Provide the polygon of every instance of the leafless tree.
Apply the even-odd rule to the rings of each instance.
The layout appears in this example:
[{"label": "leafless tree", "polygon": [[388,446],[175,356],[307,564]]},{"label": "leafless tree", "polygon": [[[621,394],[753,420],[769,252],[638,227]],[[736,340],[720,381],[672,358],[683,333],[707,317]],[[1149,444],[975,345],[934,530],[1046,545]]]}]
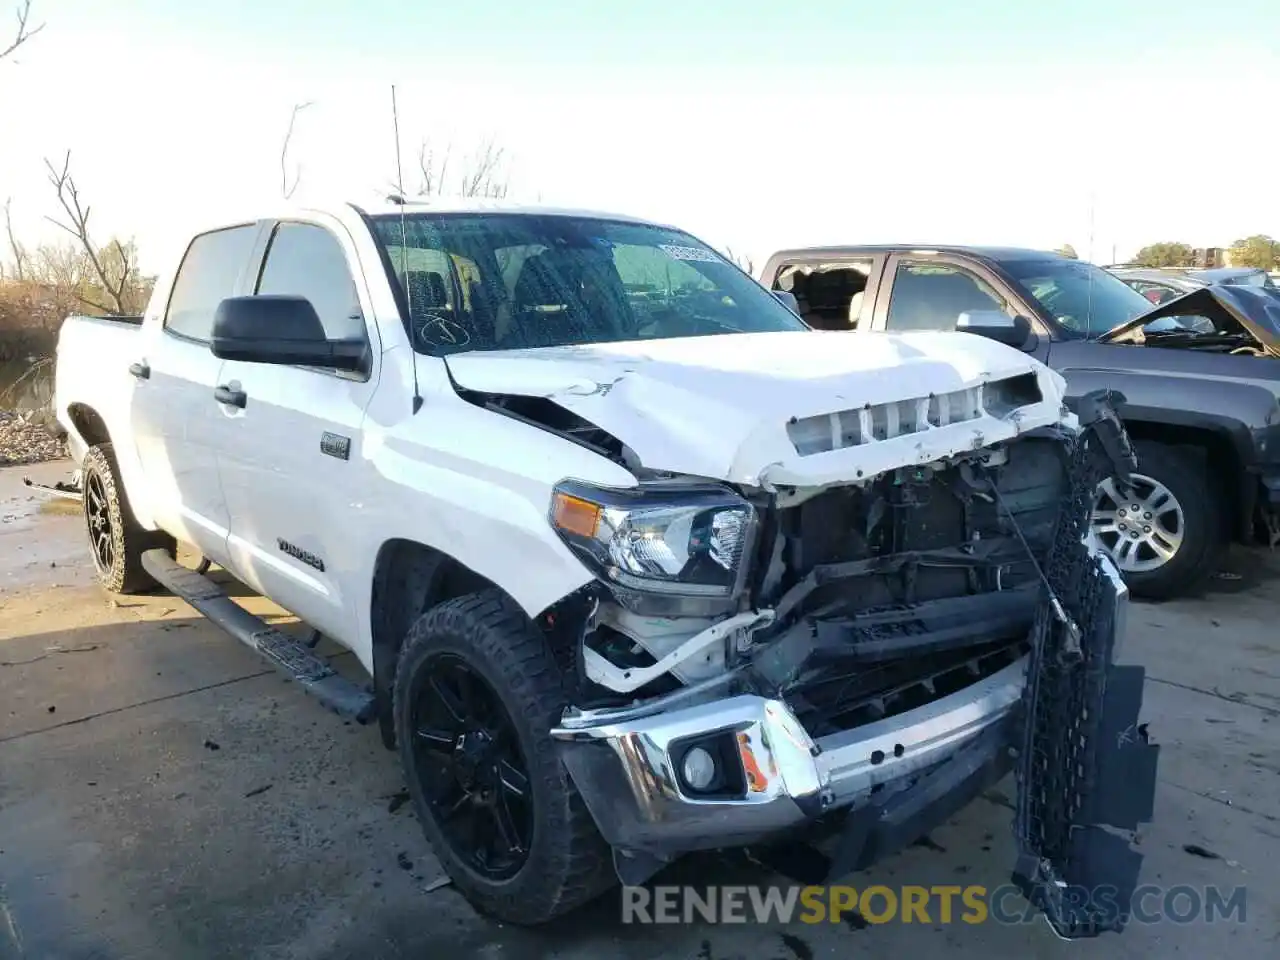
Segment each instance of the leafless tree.
[{"label": "leafless tree", "polygon": [[419,153],[420,182],[418,192],[420,196],[431,197],[440,194],[445,188],[449,163],[452,151],[451,146],[446,146],[441,157],[437,158],[436,150],[425,140],[420,146]]},{"label": "leafless tree", "polygon": [[754,263],[752,259],[749,255],[736,253],[731,247],[726,246],[724,251],[726,258],[740,267],[745,272],[754,276]]},{"label": "leafless tree", "polygon": [[109,301],[106,305],[86,300],[87,305],[122,314],[128,313],[127,301],[134,269],[134,259],[118,240],[113,240],[114,257],[110,248],[100,249],[92,242],[89,225],[91,207],[82,203],[78,189],[70,170],[70,151],[68,150],[60,170],[46,158],[45,164],[67,221],[45,217],[74,238],[83,250],[99,285]]},{"label": "leafless tree", "polygon": [[4,59],[37,34],[44,29],[45,24],[31,25],[30,19],[32,0],[26,0],[16,9],[17,27],[16,32],[12,40],[6,47],[0,48],[0,60]]},{"label": "leafless tree", "polygon": [[28,256],[26,249],[17,239],[13,230],[11,214],[11,197],[5,201],[4,209],[6,234],[13,261],[14,279],[20,283],[26,279],[26,267]]},{"label": "leafless tree", "polygon": [[280,154],[281,182],[281,191],[284,199],[290,199],[296,190],[301,178],[301,165],[296,165],[292,186],[289,182],[288,163],[288,151],[299,113],[311,106],[312,101],[295,104],[292,109],[287,129],[283,139]]},{"label": "leafless tree", "polygon": [[506,196],[509,184],[502,172],[505,151],[490,139],[480,144],[476,151],[469,157],[461,178],[461,194],[465,197],[480,197],[494,199],[500,199]]},{"label": "leafless tree", "polygon": [[449,175],[450,162],[453,155],[452,145],[446,145],[441,152],[429,141],[424,140],[420,146],[418,159],[420,175],[418,195],[427,198],[445,195],[499,199],[507,195],[509,184],[504,173],[505,150],[490,140],[484,141],[461,161],[461,170],[451,182]]}]

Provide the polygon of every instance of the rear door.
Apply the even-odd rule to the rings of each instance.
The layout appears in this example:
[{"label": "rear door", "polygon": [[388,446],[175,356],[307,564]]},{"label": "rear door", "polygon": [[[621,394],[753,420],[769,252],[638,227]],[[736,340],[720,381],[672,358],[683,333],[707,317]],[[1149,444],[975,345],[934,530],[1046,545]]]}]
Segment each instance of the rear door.
[{"label": "rear door", "polygon": [[1011,317],[1021,313],[1030,321],[1039,341],[1030,352],[1043,362],[1048,357],[1049,335],[1034,314],[1019,308],[1019,299],[996,274],[978,261],[963,257],[921,251],[895,254],[889,260],[877,293],[872,322],[872,330],[894,333],[916,331],[954,331],[961,313],[979,311],[997,311]]},{"label": "rear door", "polygon": [[352,240],[338,222],[298,220],[272,224],[261,268],[250,288],[256,293],[304,296],[314,305],[329,338],[364,337],[369,345],[367,370],[357,373],[227,360],[218,383],[244,395],[244,407],[219,404],[219,467],[230,518],[228,545],[231,567],[241,579],[325,633],[339,639],[354,636],[354,604],[343,590],[357,575],[347,532],[360,521],[368,486],[359,481],[364,459],[361,425],[376,384],[380,358],[376,327],[363,318],[373,316]]},{"label": "rear door", "polygon": [[175,274],[167,299],[154,298],[164,316],[147,318],[140,354],[129,369],[137,382],[131,407],[131,425],[141,466],[148,479],[152,514],[161,526],[217,562],[225,563],[229,513],[222,491],[213,443],[218,411],[213,394],[223,362],[212,354],[209,343],[214,312],[220,301],[241,291],[249,270],[258,229],[257,224],[242,224],[197,235],[191,242]]}]

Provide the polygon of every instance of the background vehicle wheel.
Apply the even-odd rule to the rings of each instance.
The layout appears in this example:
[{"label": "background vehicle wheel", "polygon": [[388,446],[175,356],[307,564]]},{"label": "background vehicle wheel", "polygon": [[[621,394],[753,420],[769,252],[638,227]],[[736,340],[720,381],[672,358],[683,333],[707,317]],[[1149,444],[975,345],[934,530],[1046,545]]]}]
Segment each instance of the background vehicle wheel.
[{"label": "background vehicle wheel", "polygon": [[1113,478],[1101,483],[1090,526],[1103,549],[1112,557],[1134,596],[1163,600],[1186,593],[1216,570],[1228,543],[1226,516],[1220,496],[1210,483],[1203,462],[1193,455],[1157,442],[1137,441],[1138,467],[1130,490],[1123,492]]},{"label": "background vehicle wheel", "polygon": [[97,577],[102,586],[111,592],[125,594],[142,592],[155,586],[155,582],[142,568],[140,555],[148,549],[163,547],[173,552],[176,546],[173,538],[162,532],[145,530],[135,520],[120,482],[111,443],[91,447],[86,453],[82,465],[83,509],[90,546]]},{"label": "background vehicle wheel", "polygon": [[565,704],[561,675],[543,637],[519,608],[495,590],[447,601],[426,612],[411,629],[402,648],[395,677],[393,706],[397,745],[419,822],[455,886],[481,911],[508,922],[529,925],[545,922],[582,904],[607,889],[615,881],[610,852],[557,755],[548,732],[559,720]]}]

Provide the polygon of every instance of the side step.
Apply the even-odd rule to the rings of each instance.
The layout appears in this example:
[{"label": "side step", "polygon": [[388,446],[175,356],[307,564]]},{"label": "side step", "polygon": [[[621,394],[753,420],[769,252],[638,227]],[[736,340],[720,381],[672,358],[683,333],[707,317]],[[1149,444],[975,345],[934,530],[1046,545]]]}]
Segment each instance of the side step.
[{"label": "side step", "polygon": [[80,470],[74,472],[71,482],[58,481],[51,485],[37,482],[25,477],[23,481],[24,485],[38,492],[76,501],[83,501],[83,492],[81,488]]},{"label": "side step", "polygon": [[163,549],[151,549],[142,554],[142,566],[155,580],[188,603],[204,616],[258,653],[274,667],[334,712],[365,725],[375,717],[373,693],[337,674],[325,659],[316,655],[304,642],[266,623],[237,604],[218,585],[201,574],[182,566]]}]

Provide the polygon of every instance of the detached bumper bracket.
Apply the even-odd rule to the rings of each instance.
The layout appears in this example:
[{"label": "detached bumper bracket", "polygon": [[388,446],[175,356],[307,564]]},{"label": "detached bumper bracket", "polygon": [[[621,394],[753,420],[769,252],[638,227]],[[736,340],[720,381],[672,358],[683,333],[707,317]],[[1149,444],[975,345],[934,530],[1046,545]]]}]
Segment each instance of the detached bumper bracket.
[{"label": "detached bumper bracket", "polygon": [[1081,625],[1076,657],[1062,656],[1071,639],[1064,624],[1053,615],[1048,597],[1037,611],[1022,711],[1025,724],[1017,767],[1018,795],[1014,824],[1019,854],[1012,878],[1032,904],[1041,909],[1054,931],[1065,940],[1124,929],[1143,858],[1133,844],[1133,831],[1152,818],[1159,747],[1149,743],[1145,727],[1138,723],[1146,671],[1140,666],[1118,666],[1113,662],[1124,624],[1127,592],[1114,566],[1085,546],[1086,528],[1098,483],[1109,476],[1124,476],[1130,447],[1105,395],[1089,395],[1090,404],[1082,404],[1082,431],[1069,453],[1070,500],[1060,517],[1045,571],[1049,589],[1059,598],[1071,622]]}]

